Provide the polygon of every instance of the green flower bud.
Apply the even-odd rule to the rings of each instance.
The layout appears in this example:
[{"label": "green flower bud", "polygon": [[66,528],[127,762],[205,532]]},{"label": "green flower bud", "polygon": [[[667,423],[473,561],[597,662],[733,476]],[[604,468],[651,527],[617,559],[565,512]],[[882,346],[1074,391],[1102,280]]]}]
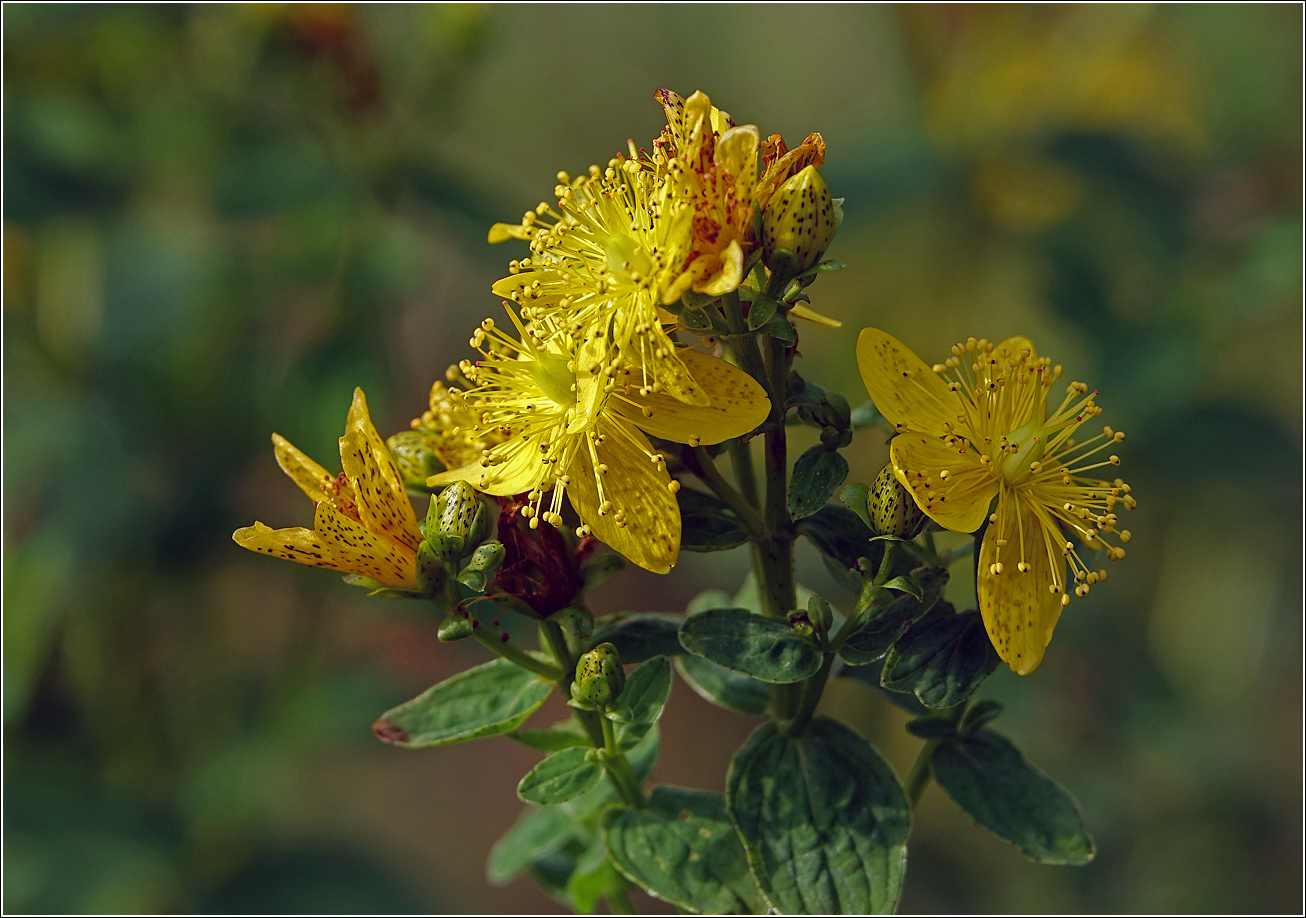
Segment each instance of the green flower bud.
[{"label": "green flower bud", "polygon": [[505,546],[497,540],[488,540],[479,545],[473,552],[467,566],[472,570],[487,574],[491,573],[499,567],[505,556]]},{"label": "green flower bud", "polygon": [[474,490],[464,482],[456,482],[431,499],[423,529],[424,537],[440,556],[448,560],[466,557],[490,534],[492,522],[489,510]]},{"label": "green flower bud", "polygon": [[444,560],[429,543],[423,542],[418,549],[417,560],[419,574],[426,592],[434,593],[440,590],[444,585],[448,575]]},{"label": "green flower bud", "polygon": [[433,451],[427,446],[423,434],[416,430],[407,430],[395,434],[387,439],[387,445],[406,486],[428,491],[426,484],[426,478],[443,471],[443,467]]},{"label": "green flower bud", "polygon": [[770,270],[788,277],[806,270],[818,262],[835,235],[841,221],[841,212],[831,197],[828,187],[814,165],[809,165],[793,176],[776,190],[766,207],[762,223],[763,260]]},{"label": "green flower bud", "polygon": [[474,626],[471,620],[460,613],[454,613],[447,617],[440,625],[438,631],[438,639],[443,642],[452,642],[464,639],[472,636]]},{"label": "green flower bud", "polygon": [[831,607],[824,599],[817,595],[812,595],[808,601],[807,610],[809,620],[813,628],[818,631],[828,631],[831,626],[833,619]]},{"label": "green flower bud", "polygon": [[573,700],[591,707],[603,707],[617,699],[625,685],[625,674],[616,648],[610,643],[604,642],[582,656],[577,664],[572,690]]},{"label": "green flower bud", "polygon": [[906,488],[901,485],[890,466],[885,466],[877,476],[867,496],[867,507],[876,535],[891,535],[906,539],[914,538],[922,529],[926,518]]}]

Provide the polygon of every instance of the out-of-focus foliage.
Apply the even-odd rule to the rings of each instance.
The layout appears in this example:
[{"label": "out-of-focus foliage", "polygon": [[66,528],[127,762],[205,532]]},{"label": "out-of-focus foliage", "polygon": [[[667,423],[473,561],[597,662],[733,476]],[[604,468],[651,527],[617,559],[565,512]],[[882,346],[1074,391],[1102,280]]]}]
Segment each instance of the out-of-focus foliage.
[{"label": "out-of-focus foliage", "polygon": [[[312,455],[330,456],[354,385],[364,385],[383,433],[404,428],[484,311],[506,255],[484,245],[485,229],[546,197],[556,171],[605,160],[630,136],[647,146],[662,119],[652,90],[704,88],[737,118],[796,135],[819,129],[829,143],[824,175],[848,217],[829,254],[849,267],[825,280],[820,310],[846,326],[800,329],[814,384],[857,396],[852,329],[873,323],[927,354],[966,336],[1024,334],[1101,393],[1139,502],[1127,562],[1064,619],[1042,669],[1023,681],[1004,671],[987,683],[1020,747],[1078,797],[1098,841],[1096,862],[1077,872],[1039,869],[974,827],[932,789],[917,816],[905,911],[1292,911],[1300,908],[1301,12],[1293,7],[608,8],[262,6],[73,8],[31,5],[4,8],[4,549],[5,909],[18,911],[545,909],[527,882],[491,891],[479,865],[516,813],[517,747],[404,753],[375,745],[367,726],[380,711],[477,659],[475,649],[438,644],[435,622],[407,603],[363,602],[330,576],[241,553],[229,533],[257,517],[274,526],[305,524],[303,501],[275,467],[267,434],[276,429]],[[657,780],[721,791],[727,762],[753,722],[710,710],[679,684]],[[604,587],[595,611],[679,609],[702,586],[720,587],[720,562],[686,557],[676,589],[628,572]],[[853,686],[827,706],[876,741],[901,775],[917,751],[898,712]],[[859,431],[850,481],[870,482],[885,459],[882,434]],[[958,563],[947,595],[966,603],[974,584]],[[814,587],[826,577],[811,555],[800,572]]]}]

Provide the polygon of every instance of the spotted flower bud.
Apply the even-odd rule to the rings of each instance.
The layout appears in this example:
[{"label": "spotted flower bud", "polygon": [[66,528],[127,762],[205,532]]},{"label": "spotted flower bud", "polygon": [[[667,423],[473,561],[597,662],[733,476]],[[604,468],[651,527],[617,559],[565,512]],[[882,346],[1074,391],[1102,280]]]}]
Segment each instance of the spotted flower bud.
[{"label": "spotted flower bud", "polygon": [[426,479],[444,469],[435,454],[426,443],[423,434],[416,430],[407,430],[395,434],[388,438],[386,443],[406,487],[427,491]]},{"label": "spotted flower bud", "polygon": [[906,539],[912,538],[920,532],[926,518],[913,498],[896,478],[892,467],[886,465],[877,476],[867,496],[867,508],[877,535],[891,535]]},{"label": "spotted flower bud", "polygon": [[827,185],[815,167],[809,165],[781,185],[770,199],[763,216],[762,235],[764,262],[770,270],[788,276],[807,270],[818,262],[835,235],[843,214],[832,199]]},{"label": "spotted flower bud", "polygon": [[505,548],[503,544],[495,539],[481,543],[473,552],[467,566],[472,570],[487,574],[497,569],[503,561],[505,556]]},{"label": "spotted flower bud", "polygon": [[488,509],[473,489],[464,482],[457,482],[449,486],[430,502],[423,529],[425,539],[443,559],[452,560],[466,557],[489,535],[492,523]]},{"label": "spotted flower bud", "polygon": [[580,657],[577,666],[572,691],[573,699],[582,704],[593,707],[604,707],[617,699],[625,685],[625,676],[617,650],[612,644],[604,642]]}]

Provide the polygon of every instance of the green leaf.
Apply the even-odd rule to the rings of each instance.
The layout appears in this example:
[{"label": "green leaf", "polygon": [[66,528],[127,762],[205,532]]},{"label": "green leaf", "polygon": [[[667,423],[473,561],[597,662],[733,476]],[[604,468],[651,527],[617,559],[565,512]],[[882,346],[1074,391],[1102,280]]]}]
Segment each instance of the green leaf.
[{"label": "green leaf", "polygon": [[623,663],[641,663],[657,655],[672,657],[684,653],[677,632],[685,617],[671,613],[618,613],[598,620],[592,637],[586,646],[587,650],[605,642],[611,643],[616,648]]},{"label": "green leaf", "polygon": [[966,712],[961,722],[960,729],[963,735],[968,735],[982,728],[996,718],[1003,711],[1003,705],[997,701],[989,700],[983,700],[972,704]]},{"label": "green leaf", "polygon": [[672,678],[671,660],[663,655],[648,659],[628,675],[619,700],[630,708],[630,720],[620,726],[617,732],[618,743],[622,749],[632,747],[641,740],[651,727],[661,716],[669,696]]},{"label": "green leaf", "polygon": [[595,787],[602,778],[603,766],[587,758],[590,748],[575,747],[561,750],[546,757],[523,777],[517,788],[518,797],[527,802],[542,805],[561,803],[579,796]]},{"label": "green leaf", "polygon": [[533,862],[553,852],[571,840],[584,840],[585,831],[564,808],[556,807],[542,807],[528,806],[517,821],[493,847],[486,865],[486,877],[493,886],[505,884],[529,868]]},{"label": "green leaf", "polygon": [[373,730],[382,741],[408,748],[436,746],[504,733],[514,729],[544,703],[554,685],[503,658],[466,671],[431,688],[417,697],[388,711],[373,724]]},{"label": "green leaf", "polygon": [[848,462],[839,452],[827,449],[820,444],[805,450],[794,463],[788,495],[788,505],[791,515],[796,519],[807,517],[825,505],[846,478],[849,470]]},{"label": "green leaf", "polygon": [[913,623],[929,612],[938,600],[949,578],[948,572],[944,568],[924,567],[912,572],[911,577],[921,591],[920,599],[910,594],[898,597],[878,611],[873,611],[862,627],[847,638],[839,650],[840,656],[848,663],[855,666],[871,662],[887,653],[899,636]]},{"label": "green leaf", "polygon": [[584,567],[582,592],[591,590],[600,585],[625,568],[628,563],[624,556],[616,552],[608,552],[593,559]]},{"label": "green leaf", "polygon": [[553,752],[568,748],[589,744],[588,738],[578,733],[566,730],[552,729],[521,729],[506,734],[509,738],[529,747],[540,751]]},{"label": "green leaf", "polygon": [[1008,739],[991,731],[981,730],[959,742],[942,744],[934,750],[931,762],[934,778],[956,804],[982,826],[1020,849],[1030,859],[1041,864],[1086,865],[1094,856],[1094,842],[1084,827],[1076,802],[1067,791],[1028,762]]},{"label": "green leaf", "polygon": [[802,737],[784,737],[769,722],[758,728],[736,755],[727,778],[726,803],[747,849],[751,870],[771,905],[786,914],[888,914],[894,910],[902,888],[911,813],[904,792],[887,764],[871,746],[839,723],[818,719]]},{"label": "green leaf", "polygon": [[865,429],[879,424],[885,420],[872,401],[868,400],[851,411],[851,423],[854,429]]},{"label": "green leaf", "polygon": [[721,502],[711,496],[683,487],[676,495],[681,513],[681,549],[686,551],[705,552],[728,550],[742,544],[748,540],[748,535],[732,512]]},{"label": "green leaf", "polygon": [[957,726],[951,721],[941,715],[929,714],[910,721],[905,725],[908,732],[917,737],[928,740],[948,740],[955,739],[959,736]]},{"label": "green leaf", "polygon": [[942,602],[904,632],[886,656],[881,678],[884,686],[893,690],[913,692],[925,705],[936,708],[949,707],[969,697],[998,665],[999,657],[993,648],[977,611],[954,613],[950,604]]},{"label": "green leaf", "polygon": [[686,617],[680,629],[680,641],[686,649],[730,670],[772,683],[788,683],[800,681],[812,675],[821,667],[822,655],[813,642],[794,633],[786,620],[760,616],[741,608],[708,610]]},{"label": "green leaf", "polygon": [[699,695],[713,704],[753,716],[765,716],[771,692],[770,685],[746,675],[733,672],[704,658],[690,654],[677,658],[676,667],[683,679]]},{"label": "green leaf", "polygon": [[919,584],[909,577],[900,575],[883,584],[884,588],[907,593],[919,601],[923,598],[923,593]]},{"label": "green leaf", "polygon": [[747,318],[747,325],[750,330],[756,330],[767,324],[775,315],[779,305],[775,300],[769,297],[759,295],[752,303]]},{"label": "green leaf", "polygon": [[[642,784],[647,781],[656,766],[660,752],[660,732],[656,723],[637,745],[625,753],[628,762],[638,781]],[[592,790],[562,805],[577,820],[584,820],[604,805],[618,801],[618,796],[610,781],[603,781]]]},{"label": "green leaf", "polygon": [[853,511],[866,526],[868,530],[873,531],[873,524],[868,508],[869,487],[861,483],[855,483],[846,486],[840,490],[838,497],[839,501]]},{"label": "green leaf", "polygon": [[600,899],[613,897],[626,887],[626,881],[611,863],[601,838],[596,832],[591,846],[578,859],[567,883],[567,891],[574,910],[580,914],[594,914]]},{"label": "green leaf", "polygon": [[836,260],[831,259],[820,262],[797,275],[794,280],[802,281],[814,278],[821,273],[842,270],[844,267],[843,263]]},{"label": "green leaf", "polygon": [[606,814],[602,838],[613,862],[626,877],[656,897],[690,911],[708,914],[764,914],[767,906],[750,873],[746,853],[731,822],[721,794],[660,785],[653,790],[643,810],[613,809]]},{"label": "green leaf", "polygon": [[758,328],[759,332],[776,338],[787,346],[791,346],[797,342],[797,334],[791,322],[783,316],[777,315],[763,325]]}]

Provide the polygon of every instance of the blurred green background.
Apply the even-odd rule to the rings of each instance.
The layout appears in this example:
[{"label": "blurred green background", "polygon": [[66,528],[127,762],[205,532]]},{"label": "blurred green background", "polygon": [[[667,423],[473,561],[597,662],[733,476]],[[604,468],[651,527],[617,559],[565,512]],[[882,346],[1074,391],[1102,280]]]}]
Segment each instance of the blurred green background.
[{"label": "blurred green background", "polygon": [[[646,147],[663,123],[654,89],[705,90],[737,119],[796,142],[816,130],[830,143],[824,174],[848,216],[830,254],[849,266],[813,288],[815,308],[844,320],[844,329],[800,328],[804,374],[861,402],[853,349],[857,328],[876,323],[931,359],[960,337],[1022,334],[1100,392],[1105,421],[1128,432],[1122,472],[1140,500],[1127,560],[1064,617],[1042,668],[1024,680],[1003,669],[982,690],[1009,707],[999,726],[1079,798],[1100,853],[1087,869],[1036,867],[974,826],[932,788],[918,812],[903,912],[1296,912],[1301,910],[1302,16],[1300,6],[886,7],[4,6],[4,904],[5,911],[548,911],[557,907],[525,879],[494,889],[482,877],[489,846],[516,817],[515,782],[539,756],[502,738],[413,754],[380,745],[368,729],[380,711],[481,658],[481,648],[437,643],[434,622],[418,604],[367,601],[333,576],[240,551],[229,533],[251,521],[305,525],[312,509],[275,465],[268,437],[275,429],[332,468],[352,387],[363,385],[383,433],[405,428],[478,319],[498,308],[488,288],[520,250],[486,245],[486,229],[549,196],[555,172],[606,160],[631,137]],[[658,781],[720,790],[729,758],[754,723],[708,706],[678,682],[666,719]],[[670,578],[631,573],[604,587],[596,611],[678,609],[697,591],[745,573],[744,554],[685,557]],[[858,685],[838,685],[825,705],[875,741],[903,774],[919,743],[901,730],[904,716]],[[868,482],[886,458],[883,437],[867,430],[849,451],[855,477]],[[800,579],[846,605],[809,547],[802,548]]]}]

